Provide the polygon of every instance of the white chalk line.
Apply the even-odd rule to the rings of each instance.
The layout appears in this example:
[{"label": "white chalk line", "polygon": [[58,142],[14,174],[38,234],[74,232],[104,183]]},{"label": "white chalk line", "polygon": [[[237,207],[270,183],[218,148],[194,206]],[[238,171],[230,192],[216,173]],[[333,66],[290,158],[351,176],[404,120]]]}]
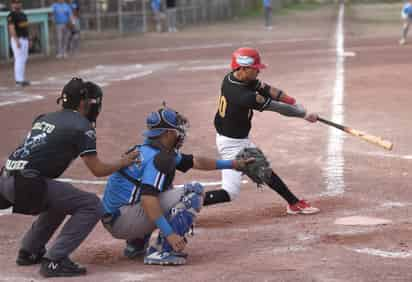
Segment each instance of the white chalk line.
[{"label": "white chalk line", "polygon": [[381,152],[356,152],[357,154],[361,154],[371,156],[382,157],[391,158],[395,158],[408,160],[412,160],[412,155],[407,155],[397,154]]},{"label": "white chalk line", "polygon": [[347,249],[358,253],[381,257],[386,258],[399,258],[403,259],[412,257],[412,252],[408,251],[402,251],[398,252],[392,251],[386,251],[378,249],[370,248],[357,248],[359,249],[353,248],[345,248]]},{"label": "white chalk line", "polygon": [[[132,55],[140,53],[158,53],[178,51],[184,51],[208,49],[227,48],[232,48],[236,46],[244,46],[249,45],[253,43],[248,41],[241,42],[227,42],[211,44],[199,44],[179,46],[175,47],[155,48],[134,50],[114,51],[109,51],[97,53],[84,53],[77,56],[81,58],[83,57],[87,58],[91,57],[121,55]],[[289,39],[267,40],[258,40],[252,44],[257,45],[261,45],[277,43],[292,43],[314,41],[323,41],[328,39],[324,37],[322,38],[309,38]]]},{"label": "white chalk line", "polygon": [[22,91],[11,91],[13,92],[1,93],[0,91],[0,100],[3,100],[4,97],[6,101],[4,101],[0,102],[0,107],[22,103],[37,101],[45,98],[43,97],[45,96],[37,95],[29,95]]},{"label": "white chalk line", "polygon": [[[57,181],[74,184],[98,185],[105,185],[107,184],[107,180],[84,180],[68,178],[58,178]],[[221,181],[207,182],[199,181],[195,181],[201,183],[204,187],[208,187],[221,186],[222,182]],[[10,215],[11,213],[11,207],[10,209],[4,210],[0,210],[0,216],[6,215]],[[184,186],[184,184],[180,184],[178,185],[174,185],[175,188],[180,188]],[[246,180],[242,180],[241,184],[246,184],[249,182]]]},{"label": "white chalk line", "polygon": [[[329,128],[329,136],[327,156],[326,167],[323,168],[326,179],[327,189],[323,194],[331,196],[344,193],[345,187],[343,170],[344,166],[343,147],[343,133],[335,128]],[[337,123],[342,124],[344,119],[343,96],[344,97],[344,37],[343,23],[344,13],[344,6],[342,3],[339,7],[339,13],[336,30],[336,76],[334,90],[334,94],[332,102],[332,119]]]},{"label": "white chalk line", "polygon": [[[107,184],[107,180],[83,180],[68,178],[57,178],[59,179],[55,179],[58,181],[75,184],[82,184],[101,185],[105,185]],[[218,186],[222,185],[222,182],[220,181],[208,182],[198,181],[194,181],[199,183],[206,187],[214,186]],[[183,187],[184,185],[185,184],[180,184],[178,185],[174,185],[174,187],[179,188]],[[243,179],[241,183],[244,184],[248,183],[248,181]]]},{"label": "white chalk line", "polygon": [[[56,96],[58,95],[58,91],[74,76],[82,77],[83,79],[92,81],[103,87],[119,81],[127,81],[150,75],[155,71],[163,69],[170,66],[174,66],[174,63],[154,64],[143,65],[139,64],[117,65],[98,65],[92,68],[82,70],[75,74],[71,74],[54,77],[47,77],[42,80],[32,82],[33,86],[27,89],[29,91],[56,91]],[[35,101],[40,99],[44,99],[44,96],[29,94],[22,91],[11,91],[6,89],[0,92],[0,99],[5,98],[8,100],[0,102],[0,107],[2,106],[11,105],[19,103]]]}]

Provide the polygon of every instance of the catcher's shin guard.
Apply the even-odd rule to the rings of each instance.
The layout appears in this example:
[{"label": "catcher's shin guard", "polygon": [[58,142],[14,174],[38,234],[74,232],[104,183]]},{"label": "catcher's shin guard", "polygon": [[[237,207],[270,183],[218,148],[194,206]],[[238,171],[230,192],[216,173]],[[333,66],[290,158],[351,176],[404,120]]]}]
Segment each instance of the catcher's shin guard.
[{"label": "catcher's shin guard", "polygon": [[[199,183],[195,184],[189,184],[184,186],[185,193],[180,202],[170,210],[168,220],[175,233],[184,237],[188,234],[192,233],[193,225],[196,215],[201,210],[203,200],[202,198],[203,188]],[[165,236],[160,232],[155,246],[148,247],[144,261],[145,264],[165,265],[181,265],[186,263],[187,254],[175,252],[168,242]]]},{"label": "catcher's shin guard", "polygon": [[[193,229],[193,224],[196,218],[196,214],[200,211],[203,204],[203,199],[202,195],[203,191],[203,187],[199,183],[194,184],[185,184],[185,194],[177,205],[171,209],[169,213],[168,220],[175,233],[179,235],[184,237],[187,235],[192,233]],[[160,234],[161,250],[163,251],[170,252],[174,250],[172,248],[165,238],[161,232]]]}]

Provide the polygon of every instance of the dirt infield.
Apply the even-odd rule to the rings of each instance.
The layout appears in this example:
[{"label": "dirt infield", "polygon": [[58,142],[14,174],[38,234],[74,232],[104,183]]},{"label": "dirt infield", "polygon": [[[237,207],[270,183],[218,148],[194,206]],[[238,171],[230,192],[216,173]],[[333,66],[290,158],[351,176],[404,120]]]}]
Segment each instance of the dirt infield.
[{"label": "dirt infield", "polygon": [[[73,76],[82,76],[104,85],[105,94],[103,112],[98,121],[98,151],[103,159],[113,159],[130,145],[140,141],[146,115],[164,101],[190,118],[191,130],[183,151],[217,158],[213,121],[221,80],[226,72],[232,49],[245,45],[258,47],[270,67],[260,75],[263,80],[281,87],[309,109],[325,117],[340,120],[354,128],[387,138],[394,142],[394,151],[388,152],[320,124],[309,124],[302,120],[283,117],[274,113],[256,113],[251,138],[265,151],[276,171],[300,197],[306,198],[322,210],[315,216],[286,216],[284,201],[268,188],[259,193],[250,182],[243,185],[240,198],[234,203],[203,209],[187,249],[189,254],[188,265],[181,267],[144,266],[141,259],[131,262],[122,256],[124,242],[112,239],[99,224],[86,241],[73,255],[73,259],[88,267],[89,275],[78,279],[61,279],[57,281],[116,281],[123,282],[146,281],[297,281],[336,282],[359,281],[412,281],[412,227],[410,218],[412,211],[412,150],[410,75],[412,71],[411,56],[412,45],[399,46],[400,27],[398,5],[369,5],[347,5],[342,15],[338,6],[332,5],[309,11],[292,12],[276,17],[273,32],[264,31],[261,20],[240,21],[186,29],[176,34],[148,34],[143,36],[89,42],[76,57],[62,61],[36,59],[28,64],[28,76],[34,82],[32,87],[22,90],[13,88],[11,65],[0,65],[0,113],[2,136],[0,148],[0,160],[4,160],[22,138],[36,114],[56,109],[55,99],[64,82]],[[31,217],[5,214],[0,217],[0,281],[41,281],[37,267],[16,267],[14,261],[22,235],[32,221]],[[347,226],[334,224],[335,220],[349,216],[368,216],[391,220],[390,224],[374,226]],[[220,173],[193,172],[177,175],[176,184],[194,180],[205,182],[220,181]],[[74,180],[95,180],[79,160],[62,177]],[[83,189],[102,194],[104,185],[78,184]]]}]

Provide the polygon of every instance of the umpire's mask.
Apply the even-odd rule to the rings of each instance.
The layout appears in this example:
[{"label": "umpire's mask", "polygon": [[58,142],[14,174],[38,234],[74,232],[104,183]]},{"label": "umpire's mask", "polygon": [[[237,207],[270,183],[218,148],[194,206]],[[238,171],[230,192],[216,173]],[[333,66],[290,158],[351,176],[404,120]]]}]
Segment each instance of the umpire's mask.
[{"label": "umpire's mask", "polygon": [[92,82],[89,81],[85,83],[85,84],[87,91],[87,108],[86,112],[87,112],[86,116],[89,121],[95,125],[98,116],[101,111],[102,107],[102,103],[103,95],[102,89],[96,84]]}]

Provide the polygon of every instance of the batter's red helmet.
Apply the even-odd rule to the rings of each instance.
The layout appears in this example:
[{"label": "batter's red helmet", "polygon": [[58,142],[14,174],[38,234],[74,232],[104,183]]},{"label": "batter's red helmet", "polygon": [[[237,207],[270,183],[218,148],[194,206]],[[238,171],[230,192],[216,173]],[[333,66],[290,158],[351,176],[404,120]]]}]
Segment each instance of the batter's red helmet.
[{"label": "batter's red helmet", "polygon": [[232,53],[232,57],[231,66],[232,70],[235,70],[241,67],[249,67],[254,68],[259,70],[262,69],[266,68],[266,65],[261,63],[261,61],[259,53],[256,49],[244,47],[236,50]]}]

